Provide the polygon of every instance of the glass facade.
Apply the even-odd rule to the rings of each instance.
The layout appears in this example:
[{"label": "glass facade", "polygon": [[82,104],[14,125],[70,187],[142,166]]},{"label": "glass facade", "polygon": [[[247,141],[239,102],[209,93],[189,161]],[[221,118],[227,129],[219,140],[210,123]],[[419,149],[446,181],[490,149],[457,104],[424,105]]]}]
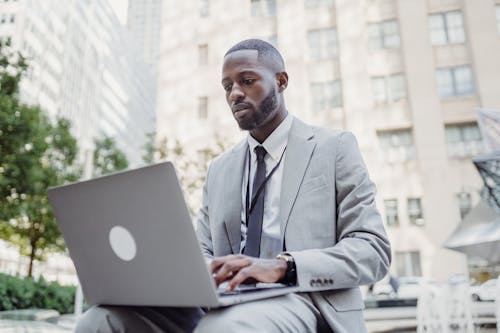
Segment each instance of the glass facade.
[{"label": "glass facade", "polygon": [[407,203],[407,208],[410,224],[418,226],[423,226],[424,224],[421,199],[419,198],[408,198]]},{"label": "glass facade", "polygon": [[398,203],[397,199],[387,199],[385,200],[384,201],[384,205],[386,221],[386,225],[390,227],[397,226],[399,226],[398,204]]},{"label": "glass facade", "polygon": [[466,124],[446,125],[445,128],[446,140],[448,156],[453,157],[468,157],[477,155],[483,152],[484,148],[481,134],[477,124],[473,123]]},{"label": "glass facade", "polygon": [[382,21],[384,22],[373,23],[369,24],[368,29],[369,49],[392,49],[400,47],[400,40],[398,22],[395,20]]},{"label": "glass facade", "polygon": [[415,159],[415,149],[411,129],[402,129],[396,130],[381,131],[377,133],[379,145],[384,155],[385,160],[388,162],[402,162]]},{"label": "glass facade", "polygon": [[198,46],[198,61],[199,65],[203,66],[208,64],[208,45],[206,44],[202,44]]},{"label": "glass facade", "polygon": [[200,0],[200,17],[207,17],[209,16],[210,8],[210,0]]},{"label": "glass facade", "polygon": [[395,252],[395,261],[397,273],[397,277],[405,277],[422,276],[421,262],[420,253],[419,251],[409,251],[405,252]]},{"label": "glass facade", "polygon": [[304,3],[306,8],[310,8],[325,7],[333,6],[335,2],[333,1],[335,0],[305,0]]},{"label": "glass facade", "polygon": [[311,84],[312,110],[315,112],[327,111],[342,106],[342,97],[341,84],[339,80],[334,80],[336,81],[331,81]]},{"label": "glass facade", "polygon": [[208,97],[204,96],[198,98],[198,118],[201,119],[207,119],[208,117]]},{"label": "glass facade", "polygon": [[267,17],[276,16],[276,0],[251,0],[251,16],[256,17]]},{"label": "glass facade", "polygon": [[324,29],[312,30],[308,31],[307,35],[307,39],[309,48],[309,53],[310,59],[315,60],[326,59],[333,58],[337,56],[337,42],[336,29],[332,28]]},{"label": "glass facade", "polygon": [[468,65],[461,66],[437,69],[436,74],[437,81],[439,93],[440,97],[445,98],[460,96],[468,96],[474,94],[474,87],[471,67]]},{"label": "glass facade", "polygon": [[405,78],[403,74],[395,74],[388,76],[372,77],[372,87],[374,96],[374,100],[376,104],[383,104],[395,102],[406,98],[406,85]]},{"label": "glass facade", "polygon": [[435,14],[429,16],[429,26],[431,41],[433,45],[440,45],[458,43],[465,43],[465,38],[464,23],[462,13],[461,11],[450,11],[450,12]]}]

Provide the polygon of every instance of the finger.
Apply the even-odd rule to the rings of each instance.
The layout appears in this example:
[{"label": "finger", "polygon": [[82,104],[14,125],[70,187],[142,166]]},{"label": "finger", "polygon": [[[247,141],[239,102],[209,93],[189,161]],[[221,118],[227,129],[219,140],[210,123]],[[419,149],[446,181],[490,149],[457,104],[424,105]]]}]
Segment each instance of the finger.
[{"label": "finger", "polygon": [[213,258],[210,264],[210,265],[212,272],[216,270],[221,266],[227,262],[230,261],[238,259],[250,258],[248,256],[242,255],[227,255],[225,256],[217,257]]},{"label": "finger", "polygon": [[231,277],[235,274],[243,267],[247,265],[248,265],[246,261],[247,260],[238,259],[230,261],[229,261],[222,265],[213,275],[213,277],[216,283],[219,284]]},{"label": "finger", "polygon": [[229,255],[221,257],[214,258],[214,259],[211,264],[211,269],[212,273],[216,273],[223,265],[229,262],[246,259],[251,259],[250,257],[243,255]]},{"label": "finger", "polygon": [[231,278],[241,269],[251,264],[251,260],[246,258],[242,259],[236,259],[227,262],[219,268],[217,272],[213,274],[214,279],[217,285]]},{"label": "finger", "polygon": [[237,274],[228,282],[228,286],[227,289],[228,291],[232,291],[246,280],[250,278],[252,278],[252,267],[248,266],[244,268],[239,270]]},{"label": "finger", "polygon": [[214,258],[211,262],[210,264],[210,268],[212,273],[216,271],[224,264],[228,261],[232,260],[236,256],[232,255],[226,255],[228,256],[218,257]]}]

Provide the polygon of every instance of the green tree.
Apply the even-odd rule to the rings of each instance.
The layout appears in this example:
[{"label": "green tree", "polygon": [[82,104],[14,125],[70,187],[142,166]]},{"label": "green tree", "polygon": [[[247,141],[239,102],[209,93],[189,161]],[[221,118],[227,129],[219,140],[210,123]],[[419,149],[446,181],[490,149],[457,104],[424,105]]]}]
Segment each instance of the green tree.
[{"label": "green tree", "polygon": [[17,52],[11,50],[11,42],[9,38],[5,41],[0,39],[0,94],[8,96],[17,96],[19,92],[19,83],[22,76],[28,67],[25,57],[23,57],[21,53]]},{"label": "green tree", "polygon": [[44,260],[47,252],[63,250],[64,244],[46,195],[46,191],[49,187],[78,179],[81,170],[74,165],[77,149],[76,139],[70,134],[70,122],[59,118],[54,125],[39,107],[23,105],[19,100],[19,82],[27,67],[24,58],[18,53],[11,50],[9,43],[1,43],[0,48],[0,191],[0,237],[5,239],[19,246],[21,254],[29,256],[28,276],[32,276],[33,260]]},{"label": "green tree", "polygon": [[142,157],[143,161],[148,164],[150,164],[154,162],[155,158],[156,146],[155,142],[156,132],[151,132],[146,134],[147,140],[143,147],[144,151],[144,155]]},{"label": "green tree", "polygon": [[98,176],[121,170],[128,168],[128,161],[124,153],[117,147],[114,139],[106,136],[101,139],[95,141],[95,145],[93,157],[93,176]]},{"label": "green tree", "polygon": [[208,162],[221,153],[229,146],[228,142],[224,141],[219,135],[215,135],[214,140],[206,140],[215,142],[211,144],[208,144],[204,147],[195,151],[187,151],[178,139],[171,141],[164,137],[154,147],[154,152],[157,154],[159,161],[169,160],[174,163],[180,182],[185,193],[188,207],[192,216],[195,216],[201,204],[202,189],[205,179]]}]

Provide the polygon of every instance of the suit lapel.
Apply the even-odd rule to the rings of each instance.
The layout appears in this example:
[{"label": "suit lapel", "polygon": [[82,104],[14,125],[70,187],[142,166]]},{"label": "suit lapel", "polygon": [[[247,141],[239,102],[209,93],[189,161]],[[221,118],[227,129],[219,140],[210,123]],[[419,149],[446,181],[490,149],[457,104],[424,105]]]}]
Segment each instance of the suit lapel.
[{"label": "suit lapel", "polygon": [[294,204],[303,178],[316,144],[312,139],[313,133],[311,128],[296,118],[295,118],[290,130],[287,147],[287,151],[285,156],[281,190],[280,207],[280,221],[281,243],[281,248],[284,248],[284,233],[291,210]]},{"label": "suit lapel", "polygon": [[248,148],[247,141],[244,140],[234,148],[228,158],[229,160],[225,163],[224,182],[224,202],[222,203],[225,212],[224,219],[225,226],[233,254],[237,254],[240,252],[241,240],[241,223],[242,201],[242,185],[243,173],[245,165],[246,155]]}]

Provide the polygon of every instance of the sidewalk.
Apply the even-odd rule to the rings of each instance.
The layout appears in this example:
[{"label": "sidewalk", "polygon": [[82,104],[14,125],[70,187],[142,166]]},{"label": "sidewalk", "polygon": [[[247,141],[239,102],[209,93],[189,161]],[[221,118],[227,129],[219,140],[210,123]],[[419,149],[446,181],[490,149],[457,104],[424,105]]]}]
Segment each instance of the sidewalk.
[{"label": "sidewalk", "polygon": [[72,332],[72,328],[63,328],[63,327],[45,322],[37,321],[29,321],[7,320],[0,320],[0,332],[3,333],[65,333]]},{"label": "sidewalk", "polygon": [[[364,310],[365,322],[369,333],[412,333],[416,332],[417,322],[416,318],[418,309],[414,306],[403,306],[401,307],[386,307],[368,308]],[[496,320],[494,312],[494,302],[473,302],[472,309],[473,320],[476,325],[481,325],[476,332],[485,333],[496,333],[495,324]]]},{"label": "sidewalk", "polygon": [[57,311],[40,309],[38,310],[34,309],[32,310],[26,310],[4,311],[0,311],[0,333],[8,333],[53,333],[72,332],[76,319],[74,315],[60,315]]},{"label": "sidewalk", "polygon": [[[50,317],[50,310],[19,310],[21,311],[4,312],[0,312],[0,333],[64,333],[71,332],[76,322],[76,317],[73,315],[66,315],[58,316],[57,311],[55,316]],[[416,319],[416,307],[390,307],[386,308],[376,308],[366,309],[364,313],[366,325],[369,333],[415,333],[417,324]],[[476,315],[476,321],[484,324],[488,324],[487,327],[482,327],[476,332],[485,333],[496,333],[496,329],[493,324],[495,319],[492,315],[493,303],[489,302],[474,302],[474,312]]]}]

